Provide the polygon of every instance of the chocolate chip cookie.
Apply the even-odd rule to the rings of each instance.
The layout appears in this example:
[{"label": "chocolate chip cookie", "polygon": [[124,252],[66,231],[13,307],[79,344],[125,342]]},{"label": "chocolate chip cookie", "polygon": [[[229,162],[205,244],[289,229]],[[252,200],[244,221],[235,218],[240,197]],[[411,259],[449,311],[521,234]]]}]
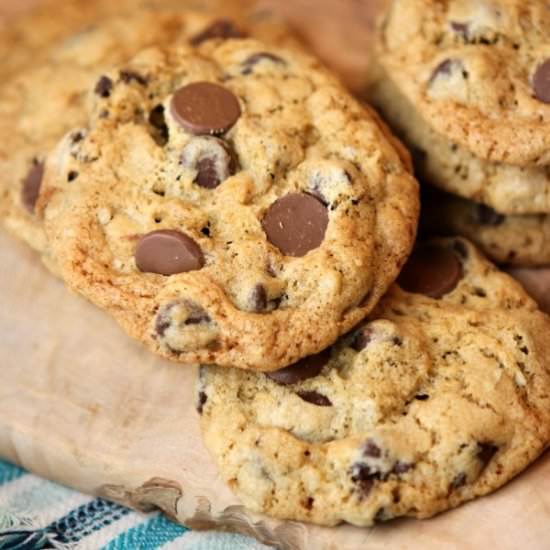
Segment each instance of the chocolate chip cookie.
[{"label": "chocolate chip cookie", "polygon": [[69,133],[50,158],[45,186],[37,207],[43,212],[51,246],[64,278],[71,287],[114,315],[130,334],[161,355],[183,363],[211,362],[248,369],[276,370],[328,346],[368,314],[398,274],[414,241],[418,211],[418,185],[373,117],[316,60],[298,51],[272,47],[254,40],[205,41],[195,47],[148,49],[129,63],[98,78],[90,93],[88,124]]},{"label": "chocolate chip cookie", "polygon": [[[81,2],[68,2],[58,17],[68,25],[74,24],[76,28],[86,20],[94,24],[48,45],[45,55],[39,56],[36,64],[7,80],[0,93],[0,214],[4,224],[11,232],[42,253],[48,266],[55,269],[48,249],[40,218],[35,208],[44,175],[44,163],[49,152],[67,131],[86,122],[85,107],[88,89],[95,84],[102,71],[127,60],[141,49],[152,45],[185,42],[196,44],[212,39],[220,40],[243,36],[250,33],[275,43],[295,44],[295,40],[282,24],[269,17],[258,18],[254,14],[231,20],[217,14],[183,10],[135,8],[133,12],[98,20],[99,15],[108,10],[100,1],[93,12],[96,20],[86,7],[78,18],[72,15]],[[58,31],[59,24],[51,20],[53,15],[42,10],[30,18],[29,24],[37,18],[46,34],[49,28],[48,22]],[[99,94],[108,94],[108,84],[103,81],[99,86]],[[22,44],[20,50],[29,54],[34,50],[30,44]],[[122,2],[117,8],[122,12],[128,2]],[[72,139],[79,139],[77,132]]]},{"label": "chocolate chip cookie", "polygon": [[425,156],[431,183],[459,195],[486,204],[506,214],[550,213],[549,141],[544,122],[550,118],[550,108],[544,87],[546,70],[550,72],[549,53],[544,46],[550,22],[550,13],[545,2],[512,0],[490,1],[451,0],[443,3],[433,0],[394,0],[380,28],[378,43],[380,72],[374,91],[375,100],[389,120],[401,130],[408,144],[421,150]]},{"label": "chocolate chip cookie", "polygon": [[456,239],[427,242],[416,249],[397,282],[365,322],[326,351],[270,374],[206,367],[200,369],[197,402],[205,442],[219,466],[221,475],[247,508],[281,518],[332,525],[345,521],[362,527],[401,516],[425,518],[479,496],[493,492],[520,472],[544,450],[550,440],[550,321],[515,281],[491,265],[467,241]]},{"label": "chocolate chip cookie", "polygon": [[550,265],[550,216],[545,214],[533,215],[504,215],[485,205],[442,192],[430,192],[423,193],[421,227],[426,234],[437,235],[463,235],[474,242],[486,255],[497,263],[525,267],[536,267]]}]

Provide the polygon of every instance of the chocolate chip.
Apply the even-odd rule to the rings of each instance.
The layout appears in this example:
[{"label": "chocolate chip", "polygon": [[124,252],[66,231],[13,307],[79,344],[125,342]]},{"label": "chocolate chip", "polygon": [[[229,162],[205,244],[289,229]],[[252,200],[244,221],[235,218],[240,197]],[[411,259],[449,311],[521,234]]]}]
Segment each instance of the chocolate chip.
[{"label": "chocolate chip", "polygon": [[359,352],[365,349],[371,342],[373,338],[374,332],[372,328],[368,327],[364,327],[357,332],[352,342],[351,347],[355,350]]},{"label": "chocolate chip", "polygon": [[441,77],[448,77],[454,72],[459,70],[463,72],[464,76],[466,75],[462,61],[455,59],[446,59],[437,66],[433,72],[430,78],[429,83],[433,83],[437,79]]},{"label": "chocolate chip", "polygon": [[398,279],[399,285],[407,292],[421,294],[437,299],[453,291],[463,276],[463,269],[462,264],[453,250],[445,247],[433,244],[421,245],[416,248],[403,269]]},{"label": "chocolate chip", "polygon": [[120,79],[125,83],[129,83],[133,81],[143,86],[147,86],[147,79],[138,73],[133,71],[125,70],[121,70],[120,73]]},{"label": "chocolate chip", "polygon": [[364,457],[380,458],[382,454],[381,449],[373,441],[369,439],[365,443],[362,449],[362,453]]},{"label": "chocolate chip", "polygon": [[235,154],[229,144],[219,138],[208,136],[204,136],[191,139],[185,147],[182,154],[182,164],[188,168],[197,172],[194,183],[206,189],[214,189],[235,173],[237,169],[237,163]]},{"label": "chocolate chip", "polygon": [[536,98],[542,102],[546,103],[550,103],[550,58],[544,61],[541,65],[539,65],[532,79],[532,85]]},{"label": "chocolate chip", "polygon": [[[181,317],[177,322],[178,326],[182,327],[186,326],[202,324],[211,322],[211,318],[203,308],[190,300],[176,300],[165,305],[158,314],[155,321],[155,331],[159,336],[164,337],[167,330],[175,323],[174,318]],[[182,309],[185,314],[181,315]]]},{"label": "chocolate chip", "polygon": [[186,306],[189,311],[189,313],[183,325],[194,325],[211,322],[211,319],[207,312],[199,306],[186,302]]},{"label": "chocolate chip", "polygon": [[207,401],[207,395],[205,392],[201,391],[198,396],[197,411],[198,413],[202,415],[204,407]]},{"label": "chocolate chip", "polygon": [[167,143],[169,136],[169,132],[168,127],[166,123],[165,116],[165,109],[163,105],[158,105],[150,112],[149,119],[149,124],[158,131],[159,137],[159,141],[163,144]]},{"label": "chocolate chip", "polygon": [[200,269],[204,266],[204,258],[201,250],[195,241],[183,233],[175,230],[161,230],[152,232],[141,237],[137,245],[135,254],[136,264],[140,271],[165,275],[172,275]]},{"label": "chocolate chip", "polygon": [[490,442],[481,442],[483,443],[478,443],[477,458],[481,461],[482,465],[482,469],[485,469],[494,456],[498,451],[498,446],[496,446]]},{"label": "chocolate chip", "polygon": [[222,134],[228,131],[237,121],[241,114],[240,102],[231,91],[220,85],[208,82],[195,82],[181,88],[175,92],[171,102],[171,111],[176,121],[188,131],[195,135]]},{"label": "chocolate chip", "polygon": [[487,226],[498,226],[502,224],[505,220],[505,216],[497,212],[493,209],[483,204],[478,204],[476,208],[476,215],[477,221],[480,225]]},{"label": "chocolate chip", "polygon": [[254,288],[251,298],[252,306],[253,311],[257,312],[261,312],[267,310],[268,300],[267,293],[265,287],[261,284],[257,284]]},{"label": "chocolate chip", "polygon": [[105,76],[101,76],[95,87],[95,93],[103,98],[108,98],[110,95],[113,87],[113,83],[111,79]]},{"label": "chocolate chip", "polygon": [[449,492],[451,492],[458,489],[462,487],[466,484],[467,480],[467,478],[466,473],[462,472],[455,476],[455,477],[451,483],[449,488]]},{"label": "chocolate chip", "polygon": [[39,196],[44,174],[44,163],[42,162],[35,161],[23,181],[21,193],[21,200],[23,205],[28,212],[32,214],[34,213],[35,206]]},{"label": "chocolate chip", "polygon": [[70,140],[73,145],[75,145],[84,139],[84,135],[82,131],[77,131],[73,133],[72,133],[70,137]]},{"label": "chocolate chip", "polygon": [[246,38],[247,35],[236,27],[232,21],[227,19],[218,19],[198,34],[190,39],[190,45],[197,46],[206,41],[212,39],[224,39],[224,40],[232,38]]},{"label": "chocolate chip", "polygon": [[351,480],[358,486],[363,498],[367,497],[373,488],[375,481],[380,479],[380,474],[377,472],[372,472],[368,465],[364,464],[354,464],[351,471]]},{"label": "chocolate chip", "polygon": [[270,206],[262,221],[263,228],[269,241],[285,255],[297,257],[305,256],[308,252],[320,246],[323,241],[328,223],[328,211],[319,199],[308,194],[302,193],[291,193],[279,199]]},{"label": "chocolate chip", "polygon": [[321,372],[323,368],[330,360],[330,349],[326,349],[318,354],[307,357],[290,366],[267,374],[267,376],[279,384],[284,385],[290,385],[318,376]]},{"label": "chocolate chip", "polygon": [[413,464],[399,461],[397,461],[394,466],[392,470],[392,473],[399,475],[406,473],[411,470],[414,466]]},{"label": "chocolate chip", "polygon": [[252,73],[255,66],[259,63],[263,61],[268,61],[277,64],[286,64],[285,60],[280,57],[269,52],[258,52],[248,57],[242,64],[243,69],[242,70],[242,75],[248,75]]},{"label": "chocolate chip", "polygon": [[425,394],[418,394],[413,398],[419,401],[425,401],[429,399],[429,395]]},{"label": "chocolate chip", "polygon": [[470,26],[469,23],[454,22],[450,22],[450,25],[452,29],[455,33],[459,35],[466,40],[468,37],[469,30]]},{"label": "chocolate chip", "polygon": [[329,398],[317,392],[313,391],[301,391],[296,394],[303,400],[314,405],[322,407],[329,407],[333,405]]}]

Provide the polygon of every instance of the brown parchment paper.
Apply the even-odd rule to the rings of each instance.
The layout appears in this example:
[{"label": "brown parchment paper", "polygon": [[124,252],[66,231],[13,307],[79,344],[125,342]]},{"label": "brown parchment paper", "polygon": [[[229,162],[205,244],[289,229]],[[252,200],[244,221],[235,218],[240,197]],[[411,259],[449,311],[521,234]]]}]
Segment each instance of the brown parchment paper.
[{"label": "brown parchment paper", "polygon": [[[367,530],[346,526],[328,529],[291,522],[281,522],[247,512],[225,486],[202,443],[194,403],[195,368],[172,365],[153,357],[127,338],[112,320],[89,304],[67,292],[61,282],[51,277],[30,251],[0,231],[0,455],[38,474],[77,489],[117,500],[143,510],[158,507],[178,521],[196,529],[226,529],[256,536],[259,540],[286,549],[330,550],[383,549],[474,549],[483,548],[545,550],[550,548],[550,455],[543,457],[528,471],[499,492],[428,521],[401,520]],[[332,66],[340,70],[350,84],[360,89],[369,60],[360,51],[370,43],[364,17],[369,18],[379,0],[267,0],[291,20]],[[550,271],[519,271],[519,275],[546,301],[550,295]],[[30,0],[0,0],[0,15],[23,7]]]}]

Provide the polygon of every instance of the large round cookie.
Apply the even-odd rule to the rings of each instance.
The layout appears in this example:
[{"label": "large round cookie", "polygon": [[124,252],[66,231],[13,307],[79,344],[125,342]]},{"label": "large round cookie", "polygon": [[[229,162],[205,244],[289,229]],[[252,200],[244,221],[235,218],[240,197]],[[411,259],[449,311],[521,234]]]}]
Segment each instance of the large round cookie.
[{"label": "large round cookie", "polygon": [[550,213],[550,168],[545,166],[520,167],[500,162],[490,162],[473,154],[466,148],[449,139],[434,129],[431,123],[401,91],[390,73],[376,63],[372,73],[372,82],[368,92],[369,99],[377,106],[391,126],[404,140],[414,153],[416,169],[421,180],[460,196],[485,204],[503,213],[515,215]]},{"label": "large round cookie", "polygon": [[465,240],[448,240],[424,245],[416,250],[396,285],[392,287],[365,324],[339,341],[331,350],[270,375],[203,366],[198,382],[198,405],[205,442],[219,466],[222,477],[249,508],[281,518],[331,525],[344,521],[363,526],[401,516],[425,518],[497,489],[525,468],[544,450],[550,440],[550,321],[515,281],[492,266]]},{"label": "large round cookie", "polygon": [[380,46],[380,61],[402,91],[437,131],[485,160],[525,166],[533,165],[546,166],[550,163],[550,137],[546,129],[550,116],[550,89],[548,76],[550,69],[550,12],[545,0],[392,0],[381,29]]},{"label": "large round cookie", "polygon": [[414,239],[418,210],[417,184],[373,117],[314,59],[302,53],[276,49],[254,40],[208,41],[194,48],[148,50],[127,65],[100,78],[90,99],[89,127],[75,130],[66,137],[50,160],[50,177],[39,208],[45,208],[46,225],[53,250],[67,284],[112,313],[130,334],[164,356],[180,362],[211,362],[251,369],[275,370],[328,346],[358,322],[372,309],[404,264]]},{"label": "large round cookie", "polygon": [[[126,61],[142,48],[152,45],[192,41],[195,45],[206,39],[224,39],[251,33],[274,43],[294,44],[294,40],[283,25],[270,18],[244,14],[235,20],[229,20],[215,12],[202,12],[178,9],[146,9],[133,2],[135,10],[129,13],[98,19],[108,9],[100,1],[92,13],[83,8],[82,14],[75,9],[80,3],[76,1],[68,3],[58,17],[68,26],[74,25],[75,31],[87,20],[91,25],[71,35],[44,45],[45,53],[37,56],[36,64],[24,69],[6,81],[0,92],[0,214],[3,224],[14,234],[42,253],[47,264],[54,270],[41,222],[34,209],[43,176],[43,166],[46,156],[67,131],[86,122],[86,106],[87,91],[97,80],[101,72]],[[50,27],[59,30],[52,13],[42,10],[22,21],[41,23],[40,30],[46,35]],[[24,33],[19,50],[30,55],[35,47]],[[128,9],[128,1],[118,4],[118,10]],[[73,10],[80,14],[79,18],[70,16]],[[166,0],[155,4],[170,4]]]},{"label": "large round cookie", "polygon": [[445,193],[430,191],[424,194],[422,201],[421,229],[427,234],[436,235],[463,235],[475,243],[489,257],[496,262],[513,266],[531,267],[550,266],[550,215],[504,215],[484,205]]}]

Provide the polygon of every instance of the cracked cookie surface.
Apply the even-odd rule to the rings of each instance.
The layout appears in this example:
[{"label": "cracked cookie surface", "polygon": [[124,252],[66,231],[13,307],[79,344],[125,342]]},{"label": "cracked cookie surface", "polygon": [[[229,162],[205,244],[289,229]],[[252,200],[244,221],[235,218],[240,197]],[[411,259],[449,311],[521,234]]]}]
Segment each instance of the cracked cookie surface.
[{"label": "cracked cookie surface", "polygon": [[[142,6],[151,2],[122,1],[115,4],[101,0],[91,8],[79,0],[70,0],[56,16],[46,4],[37,12],[23,18],[2,36],[7,45],[19,53],[19,72],[8,79],[8,66],[0,93],[0,211],[3,225],[15,235],[43,254],[43,259],[51,269],[56,270],[49,252],[41,220],[34,207],[40,193],[46,157],[67,131],[86,122],[87,90],[95,84],[101,72],[126,61],[147,46],[228,38],[249,33],[274,43],[297,44],[284,25],[267,15],[262,17],[244,11],[242,16],[231,21],[217,11],[206,12],[169,8],[170,0],[152,2],[157,9],[148,9]],[[37,24],[40,32],[33,34],[26,31]],[[34,64],[24,60],[23,56],[34,57]],[[120,15],[131,7],[131,12]],[[230,2],[227,9],[236,2]]]},{"label": "cracked cookie surface", "polygon": [[295,366],[265,375],[209,366],[200,368],[197,403],[204,439],[220,469],[222,477],[248,508],[281,518],[331,525],[345,522],[363,526],[401,516],[427,517],[493,491],[519,473],[545,449],[550,437],[550,371],[548,367],[550,322],[516,282],[489,263],[467,241],[455,239],[430,242],[416,249],[397,282],[365,322],[324,353],[301,361]]},{"label": "cracked cookie surface", "polygon": [[181,363],[208,362],[251,369],[274,370],[324,348],[366,316],[396,277],[413,244],[418,213],[418,185],[375,120],[316,60],[300,52],[274,48],[253,40],[208,41],[195,48],[151,49],[98,81],[92,94],[89,126],[69,134],[49,160],[50,173],[39,209],[45,209],[45,225],[66,283],[115,316],[127,331],[156,352]]},{"label": "cracked cookie surface", "polygon": [[424,150],[432,184],[510,214],[550,213],[549,138],[545,128],[550,116],[550,85],[546,91],[546,73],[550,74],[550,51],[547,47],[550,13],[544,1],[497,0],[393,0],[379,29],[377,63],[382,67],[374,90],[375,100],[389,119],[403,134],[409,146]]}]

